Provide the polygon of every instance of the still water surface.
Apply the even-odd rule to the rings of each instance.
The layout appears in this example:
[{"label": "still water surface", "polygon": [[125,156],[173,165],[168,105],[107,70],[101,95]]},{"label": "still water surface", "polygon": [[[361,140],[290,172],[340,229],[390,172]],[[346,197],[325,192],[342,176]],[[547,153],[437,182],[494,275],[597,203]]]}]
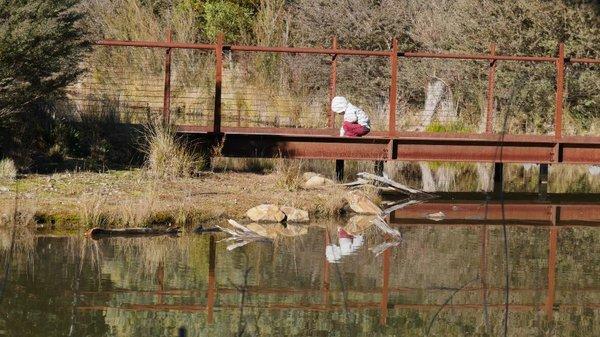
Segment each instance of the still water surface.
[{"label": "still water surface", "polygon": [[[19,229],[0,309],[0,336],[175,336],[181,326],[189,336],[502,336],[504,332],[506,264],[508,268],[508,336],[600,336],[600,226],[600,204],[586,203],[555,204],[520,201],[503,205],[473,201],[435,201],[428,204],[414,205],[398,211],[389,221],[404,235],[399,243],[372,226],[364,226],[364,219],[353,219],[354,223],[314,223],[305,231],[280,232],[272,243],[252,243],[228,252],[226,243],[217,242],[226,235],[186,234],[178,237],[87,239],[80,235],[60,236],[38,235]],[[5,275],[10,248],[10,229],[0,230],[0,260]],[[508,261],[505,254],[504,230],[501,219],[506,223]]]}]

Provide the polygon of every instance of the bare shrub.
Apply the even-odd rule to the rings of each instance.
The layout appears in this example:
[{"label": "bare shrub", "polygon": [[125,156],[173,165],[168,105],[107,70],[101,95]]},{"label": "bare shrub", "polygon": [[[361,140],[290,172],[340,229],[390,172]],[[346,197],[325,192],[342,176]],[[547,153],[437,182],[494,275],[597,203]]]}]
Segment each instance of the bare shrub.
[{"label": "bare shrub", "polygon": [[280,158],[276,159],[275,168],[275,172],[277,176],[277,186],[292,191],[300,189],[304,182],[303,174],[303,170],[304,162],[301,160],[291,160]]},{"label": "bare shrub", "polygon": [[0,160],[0,179],[15,179],[18,173],[18,171],[15,164],[13,160],[9,158],[5,158],[5,159]]}]

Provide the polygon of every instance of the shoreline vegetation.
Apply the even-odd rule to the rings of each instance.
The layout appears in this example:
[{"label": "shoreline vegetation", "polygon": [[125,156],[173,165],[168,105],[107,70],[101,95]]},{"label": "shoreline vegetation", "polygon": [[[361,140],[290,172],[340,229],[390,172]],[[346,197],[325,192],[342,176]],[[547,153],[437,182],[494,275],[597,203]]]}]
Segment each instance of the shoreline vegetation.
[{"label": "shoreline vegetation", "polygon": [[[307,210],[311,223],[345,218],[347,207],[344,198],[349,189],[341,184],[325,184],[315,187],[306,187],[306,171],[332,172],[328,162],[275,159],[245,159],[213,158],[213,171],[202,171],[186,176],[157,177],[149,168],[96,172],[68,172],[22,175],[14,179],[0,177],[0,226],[9,225],[15,218],[20,226],[36,227],[39,231],[78,231],[95,227],[114,228],[178,226],[188,230],[200,225],[211,226],[232,219],[247,221],[246,211],[260,204],[271,204]],[[559,193],[600,191],[600,180],[590,167],[561,165],[551,168],[549,192]],[[428,164],[435,176],[433,183],[440,191],[477,191],[476,164],[462,164],[458,166],[449,164]],[[534,168],[513,165],[507,167],[505,190],[534,192],[537,175]],[[385,167],[388,173],[403,165],[401,169],[390,176],[405,184],[418,188],[421,181],[418,168],[424,164],[391,163]],[[380,205],[382,200],[377,190],[370,185],[361,189],[369,199]],[[353,162],[349,165],[351,172],[366,171],[368,162]],[[14,217],[15,199],[18,198],[18,216]]]},{"label": "shoreline vegetation", "polygon": [[341,214],[344,205],[343,196],[346,189],[338,185],[322,186],[317,189],[289,188],[280,183],[282,177],[277,173],[264,174],[240,172],[204,172],[193,178],[153,179],[145,170],[138,169],[126,171],[112,171],[105,173],[82,172],[74,173],[60,173],[49,175],[30,175],[19,180],[10,182],[7,187],[11,192],[0,193],[0,223],[9,223],[14,208],[15,188],[19,189],[19,218],[23,224],[37,224],[40,228],[61,229],[65,230],[96,227],[126,227],[168,225],[188,227],[213,221],[221,221],[228,218],[243,219],[248,209],[260,204],[269,203],[300,208],[308,211],[312,220],[335,217]]}]

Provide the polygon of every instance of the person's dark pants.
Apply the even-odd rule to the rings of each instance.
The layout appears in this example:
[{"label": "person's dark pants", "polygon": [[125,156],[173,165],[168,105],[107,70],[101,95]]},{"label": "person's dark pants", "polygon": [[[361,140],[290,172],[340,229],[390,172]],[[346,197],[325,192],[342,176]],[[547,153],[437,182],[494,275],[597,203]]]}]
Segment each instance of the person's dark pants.
[{"label": "person's dark pants", "polygon": [[361,125],[357,123],[352,123],[344,121],[343,123],[343,127],[344,131],[346,137],[361,137],[369,133],[370,129]]}]

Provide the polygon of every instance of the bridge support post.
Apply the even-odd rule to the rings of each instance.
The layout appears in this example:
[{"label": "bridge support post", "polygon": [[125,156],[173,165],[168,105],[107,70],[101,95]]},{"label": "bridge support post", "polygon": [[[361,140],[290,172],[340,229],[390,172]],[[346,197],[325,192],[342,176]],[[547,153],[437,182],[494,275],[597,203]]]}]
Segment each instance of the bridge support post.
[{"label": "bridge support post", "polygon": [[344,177],[344,160],[338,160],[340,159],[336,160],[336,165],[335,170],[336,176],[336,180],[340,182],[343,181]]},{"label": "bridge support post", "polygon": [[[496,59],[490,59],[490,63],[488,73],[487,101],[486,129],[486,133],[493,133],[494,109],[494,93],[495,83]],[[490,56],[494,57],[496,53],[496,45],[491,43],[490,48]]]},{"label": "bridge support post", "polygon": [[[163,125],[165,126],[170,124],[170,108],[171,86],[171,48],[167,48],[165,54],[165,65],[164,63],[165,71],[165,75],[163,93]],[[167,33],[167,42],[171,43],[173,36],[173,32],[170,28]]]},{"label": "bridge support post", "polygon": [[[337,53],[332,56],[330,77],[329,96],[329,100],[328,104],[329,108],[328,124],[328,128],[335,128],[335,113],[331,108],[331,102],[336,94],[337,70]],[[334,35],[332,38],[332,49],[337,49],[337,39]]]},{"label": "bridge support post", "polygon": [[374,164],[374,172],[376,175],[383,176],[384,168],[384,161],[375,161]]},{"label": "bridge support post", "polygon": [[548,186],[548,179],[549,165],[547,164],[539,164],[539,169],[538,190],[538,196],[540,200],[546,200],[547,198]]},{"label": "bridge support post", "polygon": [[496,195],[497,194],[501,193],[503,190],[503,163],[494,163],[494,179],[493,177],[494,183],[493,191]]},{"label": "bridge support post", "polygon": [[222,106],[221,102],[222,92],[222,82],[223,60],[223,50],[224,36],[222,32],[217,35],[217,39],[215,47],[215,93],[214,100],[213,123],[213,133],[218,135],[221,131],[221,118]]}]

